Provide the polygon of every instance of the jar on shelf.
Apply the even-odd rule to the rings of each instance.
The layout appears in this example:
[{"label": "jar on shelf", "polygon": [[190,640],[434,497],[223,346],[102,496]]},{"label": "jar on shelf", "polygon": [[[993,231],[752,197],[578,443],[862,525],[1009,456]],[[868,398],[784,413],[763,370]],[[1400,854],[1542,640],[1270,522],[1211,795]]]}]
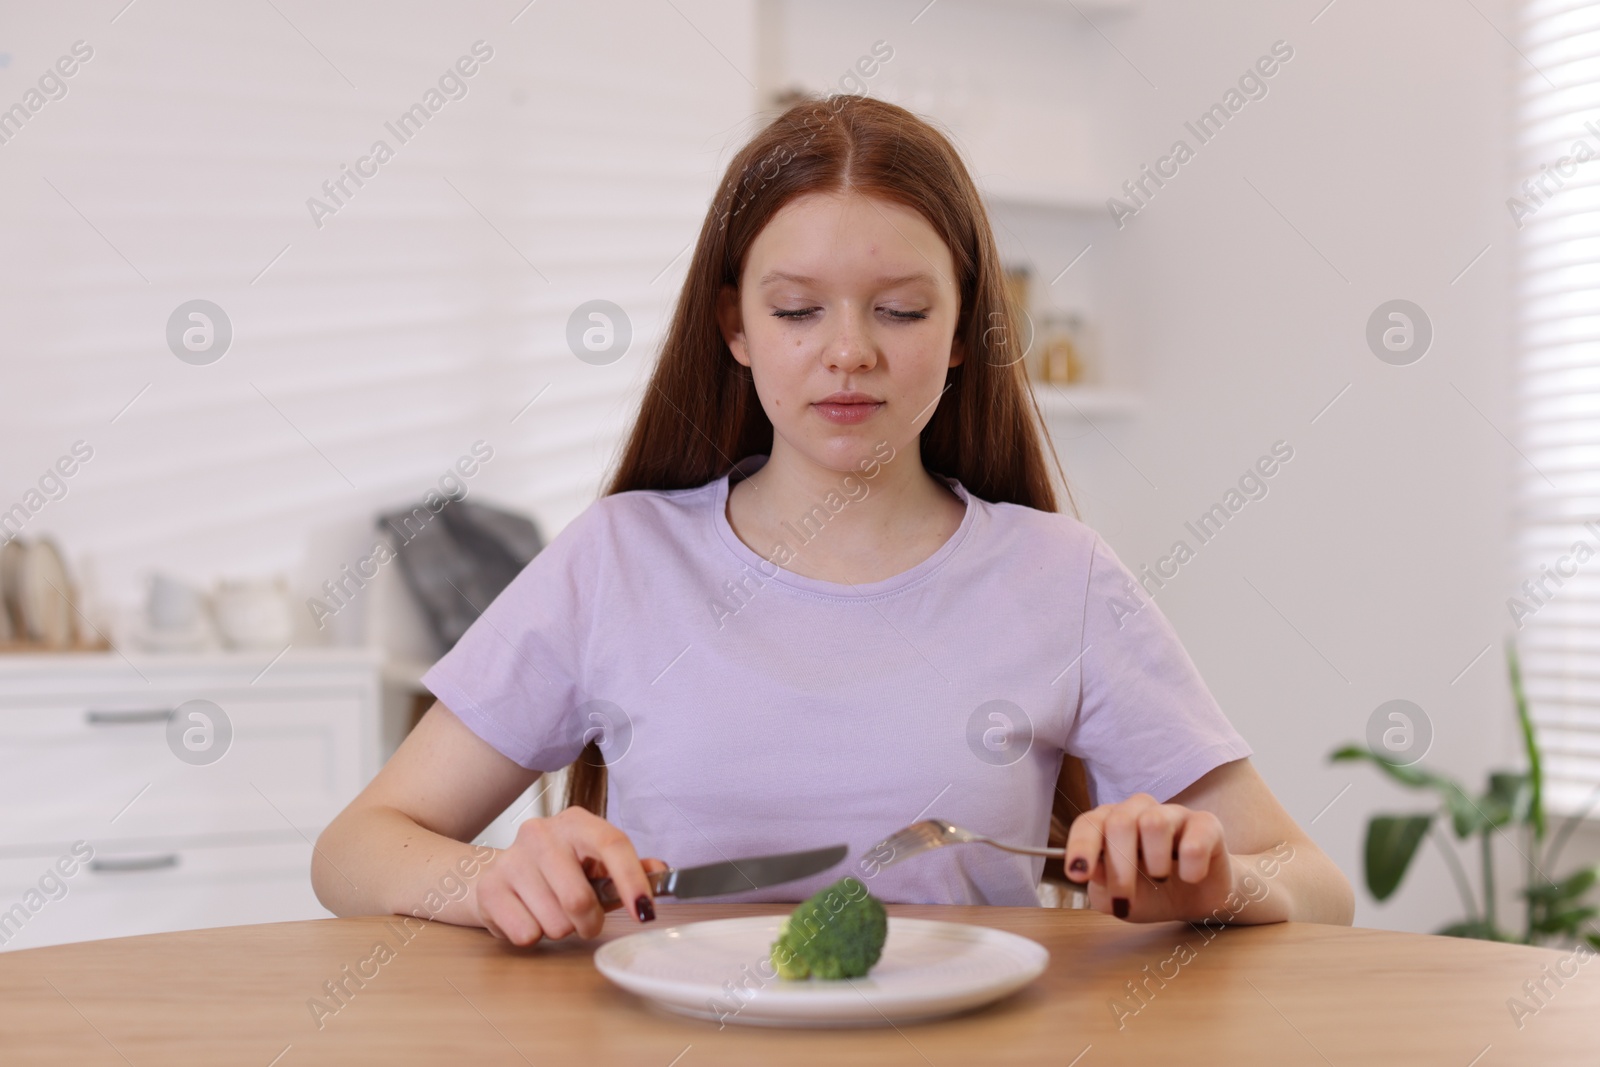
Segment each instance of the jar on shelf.
[{"label": "jar on shelf", "polygon": [[1031,312],[1030,299],[1031,267],[1024,262],[1004,267],[1003,277],[1004,285],[1015,308],[1021,315]]},{"label": "jar on shelf", "polygon": [[1083,383],[1093,379],[1090,331],[1085,316],[1079,311],[1052,311],[1041,315],[1038,320],[1036,375],[1042,381],[1063,385]]}]

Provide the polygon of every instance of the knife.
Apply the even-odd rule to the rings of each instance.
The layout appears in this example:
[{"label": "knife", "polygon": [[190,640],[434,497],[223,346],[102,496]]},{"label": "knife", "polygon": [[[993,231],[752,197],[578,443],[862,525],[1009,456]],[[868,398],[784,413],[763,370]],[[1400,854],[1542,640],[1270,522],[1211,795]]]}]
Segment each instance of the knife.
[{"label": "knife", "polygon": [[[766,887],[804,878],[832,867],[846,856],[849,846],[841,844],[826,848],[756,857],[692,867],[674,868],[646,874],[653,895],[687,899],[725,894]],[[623,904],[611,877],[589,880],[605,910],[611,910]]]}]

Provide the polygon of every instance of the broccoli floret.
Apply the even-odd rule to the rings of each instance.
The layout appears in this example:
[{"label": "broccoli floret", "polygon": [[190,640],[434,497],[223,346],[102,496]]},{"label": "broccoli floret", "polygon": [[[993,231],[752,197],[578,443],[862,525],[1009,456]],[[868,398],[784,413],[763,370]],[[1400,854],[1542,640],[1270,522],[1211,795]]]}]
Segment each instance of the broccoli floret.
[{"label": "broccoli floret", "polygon": [[879,959],[887,934],[887,916],[882,902],[870,895],[861,880],[848,876],[802,902],[785,921],[772,947],[771,960],[781,978],[797,981],[809,977],[832,980],[864,976]]}]

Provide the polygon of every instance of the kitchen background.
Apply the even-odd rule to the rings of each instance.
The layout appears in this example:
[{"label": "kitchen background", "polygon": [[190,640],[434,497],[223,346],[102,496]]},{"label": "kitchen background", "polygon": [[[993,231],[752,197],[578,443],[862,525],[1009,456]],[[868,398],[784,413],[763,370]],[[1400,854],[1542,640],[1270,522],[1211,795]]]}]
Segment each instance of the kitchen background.
[{"label": "kitchen background", "polygon": [[[23,102],[24,118],[0,119],[0,504],[22,542],[57,544],[79,597],[71,612],[51,599],[47,549],[14,557],[10,589],[106,652],[0,655],[0,909],[22,898],[78,839],[96,855],[7,947],[160,928],[321,915],[304,879],[310,839],[396,744],[415,709],[415,679],[438,650],[395,565],[375,565],[376,515],[451,495],[528,514],[548,539],[592,500],[644,380],[718,175],[786,91],[866,91],[939,119],[969,158],[1031,309],[1049,426],[1082,515],[1136,572],[1186,540],[1195,550],[1155,594],[1278,796],[1359,886],[1366,819],[1427,806],[1368,767],[1327,763],[1332,748],[1364,738],[1380,704],[1411,700],[1432,730],[1426,763],[1471,782],[1522,759],[1500,643],[1515,631],[1506,600],[1554,554],[1512,551],[1528,464],[1516,387],[1518,227],[1505,202],[1538,166],[1512,153],[1519,95],[1535,79],[1516,6],[1176,0],[674,0],[347,4],[114,1],[0,8],[0,108]],[[1430,846],[1397,896],[1380,906],[1361,890],[1358,924],[1431,931],[1459,912],[1449,869]],[[633,335],[619,359],[576,359],[568,324],[592,300],[618,305]],[[1369,318],[1394,299],[1418,305],[1432,331],[1418,360],[1369,343]],[[1203,545],[1188,528],[1275,447],[1293,456]],[[206,764],[182,730],[231,730],[232,758]],[[1572,807],[1596,769],[1567,758],[1551,796]],[[544,808],[529,795],[490,834]],[[418,102],[427,120],[392,128]],[[193,590],[218,593],[205,615]]]}]

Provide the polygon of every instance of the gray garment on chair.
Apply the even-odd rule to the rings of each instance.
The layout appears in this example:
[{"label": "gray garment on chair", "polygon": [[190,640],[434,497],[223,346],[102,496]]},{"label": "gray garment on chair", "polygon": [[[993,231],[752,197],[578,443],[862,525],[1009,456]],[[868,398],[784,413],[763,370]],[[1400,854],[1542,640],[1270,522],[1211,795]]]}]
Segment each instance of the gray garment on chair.
[{"label": "gray garment on chair", "polygon": [[545,545],[536,524],[525,516],[486,505],[450,499],[436,514],[425,507],[379,515],[378,527],[393,535],[402,573],[444,651],[448,651],[489,604]]}]

